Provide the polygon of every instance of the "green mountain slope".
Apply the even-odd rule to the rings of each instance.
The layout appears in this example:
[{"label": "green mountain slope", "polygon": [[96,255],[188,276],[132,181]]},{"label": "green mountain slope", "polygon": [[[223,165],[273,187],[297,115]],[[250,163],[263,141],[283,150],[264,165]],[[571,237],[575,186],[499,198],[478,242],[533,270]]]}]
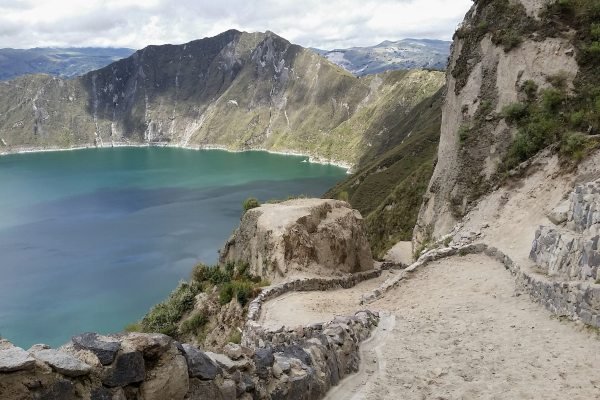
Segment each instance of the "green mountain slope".
[{"label": "green mountain slope", "polygon": [[26,76],[0,84],[0,151],[12,151],[25,148],[65,147],[85,145],[107,146],[119,143],[165,143],[180,146],[219,146],[230,149],[262,149],[299,152],[327,160],[355,164],[379,136],[388,130],[395,119],[407,114],[415,105],[438,90],[445,80],[441,72],[416,70],[389,72],[360,79],[309,50],[293,44],[272,33],[245,33],[231,30],[214,37],[194,41],[184,45],[150,46],[106,67],[71,80],[45,76]]},{"label": "green mountain slope", "polygon": [[374,255],[381,257],[398,241],[411,239],[420,206],[435,164],[440,133],[441,115],[441,105],[443,98],[443,88],[434,95],[422,101],[409,114],[398,120],[387,135],[383,135],[363,156],[357,172],[350,176],[326,193],[325,197],[346,199],[363,214]]}]

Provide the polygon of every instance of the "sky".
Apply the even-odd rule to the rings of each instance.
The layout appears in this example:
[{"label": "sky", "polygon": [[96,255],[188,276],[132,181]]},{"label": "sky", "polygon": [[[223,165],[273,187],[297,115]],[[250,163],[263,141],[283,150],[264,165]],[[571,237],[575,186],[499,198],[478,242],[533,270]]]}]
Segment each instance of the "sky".
[{"label": "sky", "polygon": [[472,4],[471,0],[216,0],[0,0],[0,47],[24,48],[39,47],[127,47],[137,49],[153,44],[177,44],[214,35],[232,28],[249,32],[270,30],[301,46],[328,49],[373,45],[385,40],[397,40],[405,38],[425,38],[450,40],[454,31]]}]

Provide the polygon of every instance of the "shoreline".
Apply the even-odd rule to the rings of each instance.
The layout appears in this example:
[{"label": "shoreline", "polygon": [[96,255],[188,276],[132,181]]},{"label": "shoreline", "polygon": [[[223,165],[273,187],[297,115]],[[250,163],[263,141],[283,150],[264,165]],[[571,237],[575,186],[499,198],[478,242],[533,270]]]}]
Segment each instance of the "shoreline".
[{"label": "shoreline", "polygon": [[330,165],[345,169],[348,175],[352,174],[354,165],[344,162],[324,159],[316,156],[291,150],[270,150],[261,148],[241,150],[233,150],[221,145],[201,145],[191,146],[177,145],[165,142],[145,143],[114,142],[109,145],[100,146],[92,145],[83,145],[64,148],[58,147],[39,148],[35,147],[28,148],[24,147],[6,151],[0,151],[0,156],[4,156],[16,154],[38,153],[49,152],[74,151],[78,150],[93,149],[127,148],[160,147],[183,149],[188,150],[218,150],[230,153],[257,152],[263,152],[281,155],[303,157],[307,157],[307,162],[315,164]]}]

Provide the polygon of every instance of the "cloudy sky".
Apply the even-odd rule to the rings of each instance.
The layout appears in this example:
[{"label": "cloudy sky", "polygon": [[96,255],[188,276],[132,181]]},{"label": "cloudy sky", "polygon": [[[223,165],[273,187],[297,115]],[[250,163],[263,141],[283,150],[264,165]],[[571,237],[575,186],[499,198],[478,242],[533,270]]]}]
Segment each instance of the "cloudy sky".
[{"label": "cloudy sky", "polygon": [[376,44],[386,39],[421,38],[449,39],[471,4],[471,0],[215,0],[0,0],[0,47],[24,48],[54,46],[77,47],[88,46],[141,48],[150,44],[179,43],[217,34],[231,28],[248,31],[261,31],[270,30],[298,44],[326,49]]}]

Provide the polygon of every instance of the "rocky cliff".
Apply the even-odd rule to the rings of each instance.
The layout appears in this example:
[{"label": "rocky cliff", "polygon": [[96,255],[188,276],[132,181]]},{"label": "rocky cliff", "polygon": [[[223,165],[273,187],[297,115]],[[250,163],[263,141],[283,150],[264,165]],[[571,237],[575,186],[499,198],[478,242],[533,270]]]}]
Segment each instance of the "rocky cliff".
[{"label": "rocky cliff", "polygon": [[249,265],[250,272],[255,275],[274,280],[289,279],[296,275],[312,276],[317,275],[338,275],[342,273],[352,273],[373,269],[373,261],[360,213],[348,207],[347,203],[335,200],[307,199],[296,199],[277,204],[266,204],[247,211],[244,215],[240,225],[220,252],[220,263],[244,263]]},{"label": "rocky cliff", "polygon": [[353,164],[386,128],[405,115],[419,102],[437,91],[443,82],[442,73],[418,70],[389,72],[359,79],[311,51],[293,44],[272,33],[247,33],[231,30],[216,36],[180,45],[150,46],[106,67],[71,80],[40,75],[23,77],[0,84],[0,152],[26,148],[67,147],[90,145],[107,146],[118,143],[165,143],[180,146],[219,146],[231,149],[263,149],[300,152],[321,158]]},{"label": "rocky cliff", "polygon": [[600,33],[593,25],[600,15],[599,3],[592,1],[479,0],[475,2],[455,35],[446,79],[447,93],[443,105],[440,141],[437,164],[425,196],[414,233],[416,242],[425,242],[431,237],[438,238],[449,231],[471,208],[481,196],[516,173],[513,169],[545,147],[554,145],[564,158],[578,161],[597,145],[591,135],[598,131],[598,109],[593,105],[599,100],[597,82],[598,41]]}]

